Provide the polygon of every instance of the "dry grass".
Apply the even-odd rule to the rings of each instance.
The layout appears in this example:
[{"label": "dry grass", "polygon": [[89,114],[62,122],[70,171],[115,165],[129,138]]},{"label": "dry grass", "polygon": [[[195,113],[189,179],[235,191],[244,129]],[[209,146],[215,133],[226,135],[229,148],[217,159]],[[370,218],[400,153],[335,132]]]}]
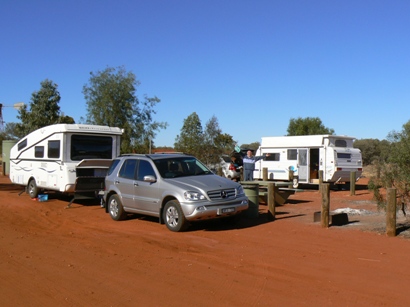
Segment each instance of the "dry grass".
[{"label": "dry grass", "polygon": [[375,166],[371,165],[367,165],[369,166],[364,166],[363,168],[362,177],[370,178],[375,176],[376,174],[376,170]]}]

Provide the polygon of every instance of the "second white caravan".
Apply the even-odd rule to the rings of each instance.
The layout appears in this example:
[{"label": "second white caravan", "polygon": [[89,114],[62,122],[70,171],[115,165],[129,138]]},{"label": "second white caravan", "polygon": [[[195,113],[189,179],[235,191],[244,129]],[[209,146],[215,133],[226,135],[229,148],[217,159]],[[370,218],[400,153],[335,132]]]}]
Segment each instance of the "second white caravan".
[{"label": "second white caravan", "polygon": [[120,139],[122,132],[121,128],[93,125],[69,124],[58,124],[44,127],[32,132],[19,141],[10,151],[10,178],[13,183],[24,186],[30,197],[35,198],[41,190],[53,190],[65,193],[74,193],[80,177],[82,186],[88,189],[100,186],[103,182],[108,168],[112,160],[120,154]]},{"label": "second white caravan", "polygon": [[362,173],[362,158],[361,151],[353,146],[354,137],[347,136],[325,135],[308,135],[306,136],[262,137],[261,145],[257,151],[255,156],[270,154],[264,159],[258,161],[255,166],[254,179],[263,179],[263,169],[267,167],[268,175],[268,180],[291,181],[294,188],[298,187],[299,183],[308,184],[319,184],[319,171],[323,171],[323,182],[334,183],[350,182],[351,173],[355,172],[356,176],[355,180],[359,179]]}]

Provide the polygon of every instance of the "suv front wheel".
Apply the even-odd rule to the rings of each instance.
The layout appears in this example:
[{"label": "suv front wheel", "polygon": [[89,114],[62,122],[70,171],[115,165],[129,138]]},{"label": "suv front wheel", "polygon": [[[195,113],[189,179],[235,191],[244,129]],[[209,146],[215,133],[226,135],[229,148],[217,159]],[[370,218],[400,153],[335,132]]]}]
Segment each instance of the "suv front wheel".
[{"label": "suv front wheel", "polygon": [[188,227],[188,223],[183,213],[180,205],[178,201],[176,200],[170,200],[165,204],[164,209],[164,221],[168,229],[175,232],[179,232],[184,230]]}]

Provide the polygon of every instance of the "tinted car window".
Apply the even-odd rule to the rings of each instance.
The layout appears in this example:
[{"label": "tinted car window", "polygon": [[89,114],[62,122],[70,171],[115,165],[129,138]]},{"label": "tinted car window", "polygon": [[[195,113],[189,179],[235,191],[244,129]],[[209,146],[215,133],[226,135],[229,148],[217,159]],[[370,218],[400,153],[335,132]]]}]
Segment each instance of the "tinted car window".
[{"label": "tinted car window", "polygon": [[155,160],[154,162],[160,174],[164,178],[171,178],[188,176],[208,174],[212,173],[208,168],[199,161],[192,157],[186,157],[182,158],[163,159]]},{"label": "tinted car window", "polygon": [[144,176],[152,175],[152,176],[156,177],[155,174],[155,173],[151,165],[148,161],[142,160],[140,160],[138,168],[138,171],[137,180],[144,180]]},{"label": "tinted car window", "polygon": [[125,160],[120,170],[119,175],[120,177],[128,179],[134,179],[135,171],[137,163],[137,160],[135,159],[128,159],[126,160]]},{"label": "tinted car window", "polygon": [[224,156],[222,157],[224,161],[228,163],[232,162],[232,160],[230,156]]},{"label": "tinted car window", "polygon": [[114,170],[120,161],[119,159],[114,159],[116,160],[113,160],[110,166],[110,167],[107,172],[107,175],[111,175]]}]

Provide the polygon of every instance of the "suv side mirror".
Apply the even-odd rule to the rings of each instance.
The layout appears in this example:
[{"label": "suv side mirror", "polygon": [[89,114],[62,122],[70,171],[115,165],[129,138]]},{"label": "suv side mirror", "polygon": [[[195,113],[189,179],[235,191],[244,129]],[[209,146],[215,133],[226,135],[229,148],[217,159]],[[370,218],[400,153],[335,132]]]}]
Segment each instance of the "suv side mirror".
[{"label": "suv side mirror", "polygon": [[144,176],[144,181],[147,182],[153,183],[157,181],[156,178],[152,175],[146,175],[148,176]]}]

